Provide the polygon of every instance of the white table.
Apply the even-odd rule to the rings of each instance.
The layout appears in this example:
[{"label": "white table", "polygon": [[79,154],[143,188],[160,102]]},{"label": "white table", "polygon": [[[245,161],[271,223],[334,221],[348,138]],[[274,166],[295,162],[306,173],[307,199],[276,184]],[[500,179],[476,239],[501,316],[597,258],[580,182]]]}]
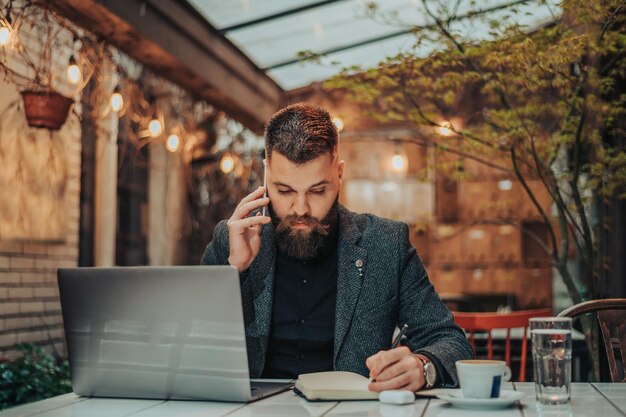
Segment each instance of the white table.
[{"label": "white table", "polygon": [[69,394],[10,409],[0,413],[0,417],[122,417],[126,416],[141,417],[267,417],[271,416],[310,417],[324,416],[333,417],[356,417],[360,416],[377,417],[457,417],[461,416],[478,417],[569,417],[579,416],[602,417],[626,417],[626,384],[598,383],[572,383],[572,403],[566,406],[537,407],[535,399],[534,384],[530,383],[507,383],[503,389],[513,389],[526,393],[520,404],[507,409],[487,411],[474,411],[455,408],[439,399],[418,399],[413,405],[399,406],[387,405],[373,401],[318,402],[310,403],[289,391],[260,401],[246,404],[207,402],[139,400],[87,398]]}]

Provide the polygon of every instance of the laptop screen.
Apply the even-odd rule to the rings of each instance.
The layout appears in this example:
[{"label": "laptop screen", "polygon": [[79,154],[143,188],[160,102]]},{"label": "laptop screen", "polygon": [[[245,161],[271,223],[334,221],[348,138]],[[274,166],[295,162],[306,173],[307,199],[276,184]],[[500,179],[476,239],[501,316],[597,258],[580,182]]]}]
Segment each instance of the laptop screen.
[{"label": "laptop screen", "polygon": [[230,266],[190,266],[178,267],[73,268],[59,270],[58,275],[61,300],[74,393],[89,396],[236,401],[250,400],[250,385],[238,272]]}]

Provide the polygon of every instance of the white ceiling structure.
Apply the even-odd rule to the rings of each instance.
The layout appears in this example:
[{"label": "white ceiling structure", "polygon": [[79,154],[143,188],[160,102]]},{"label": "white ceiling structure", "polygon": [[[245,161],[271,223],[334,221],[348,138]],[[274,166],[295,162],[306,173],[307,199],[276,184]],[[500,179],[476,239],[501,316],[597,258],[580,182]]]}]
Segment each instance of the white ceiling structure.
[{"label": "white ceiling structure", "polygon": [[[466,18],[469,14],[489,11],[489,19],[503,19],[512,12],[503,6],[514,4],[517,10],[514,21],[531,29],[552,20],[561,14],[560,1],[547,0],[377,0],[378,8],[377,19],[367,16],[366,7],[372,1],[357,0],[187,0],[189,4],[271,78],[284,90],[290,90],[328,79],[342,68],[356,65],[366,68],[375,66],[387,58],[403,52],[412,52],[418,56],[425,57],[441,45],[431,42],[422,42],[416,46],[416,36],[409,31],[415,27],[428,27],[434,23],[424,9],[425,2],[432,11],[439,6],[456,7],[455,18],[450,27],[463,37],[478,40],[489,39],[490,26],[487,21]],[[303,61],[298,58],[298,52],[309,51],[323,56],[320,61]]]}]

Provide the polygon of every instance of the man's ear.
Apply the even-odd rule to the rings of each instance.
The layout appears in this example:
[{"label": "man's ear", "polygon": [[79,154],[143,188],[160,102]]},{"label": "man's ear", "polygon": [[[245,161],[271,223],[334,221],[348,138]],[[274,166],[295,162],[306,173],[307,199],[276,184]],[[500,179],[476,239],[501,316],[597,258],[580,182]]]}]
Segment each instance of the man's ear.
[{"label": "man's ear", "polygon": [[343,178],[345,163],[345,161],[341,160],[338,163],[338,168],[337,166],[338,172],[338,177],[340,185],[341,185]]}]

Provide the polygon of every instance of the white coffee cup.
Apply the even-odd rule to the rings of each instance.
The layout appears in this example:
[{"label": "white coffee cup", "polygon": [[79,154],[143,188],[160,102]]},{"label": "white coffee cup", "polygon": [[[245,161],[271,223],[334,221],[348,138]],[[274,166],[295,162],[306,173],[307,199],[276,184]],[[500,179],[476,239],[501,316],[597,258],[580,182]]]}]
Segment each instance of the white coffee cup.
[{"label": "white coffee cup", "polygon": [[458,360],[456,364],[457,373],[459,381],[464,397],[469,398],[499,398],[502,382],[511,380],[511,372],[505,361],[491,360]]}]

